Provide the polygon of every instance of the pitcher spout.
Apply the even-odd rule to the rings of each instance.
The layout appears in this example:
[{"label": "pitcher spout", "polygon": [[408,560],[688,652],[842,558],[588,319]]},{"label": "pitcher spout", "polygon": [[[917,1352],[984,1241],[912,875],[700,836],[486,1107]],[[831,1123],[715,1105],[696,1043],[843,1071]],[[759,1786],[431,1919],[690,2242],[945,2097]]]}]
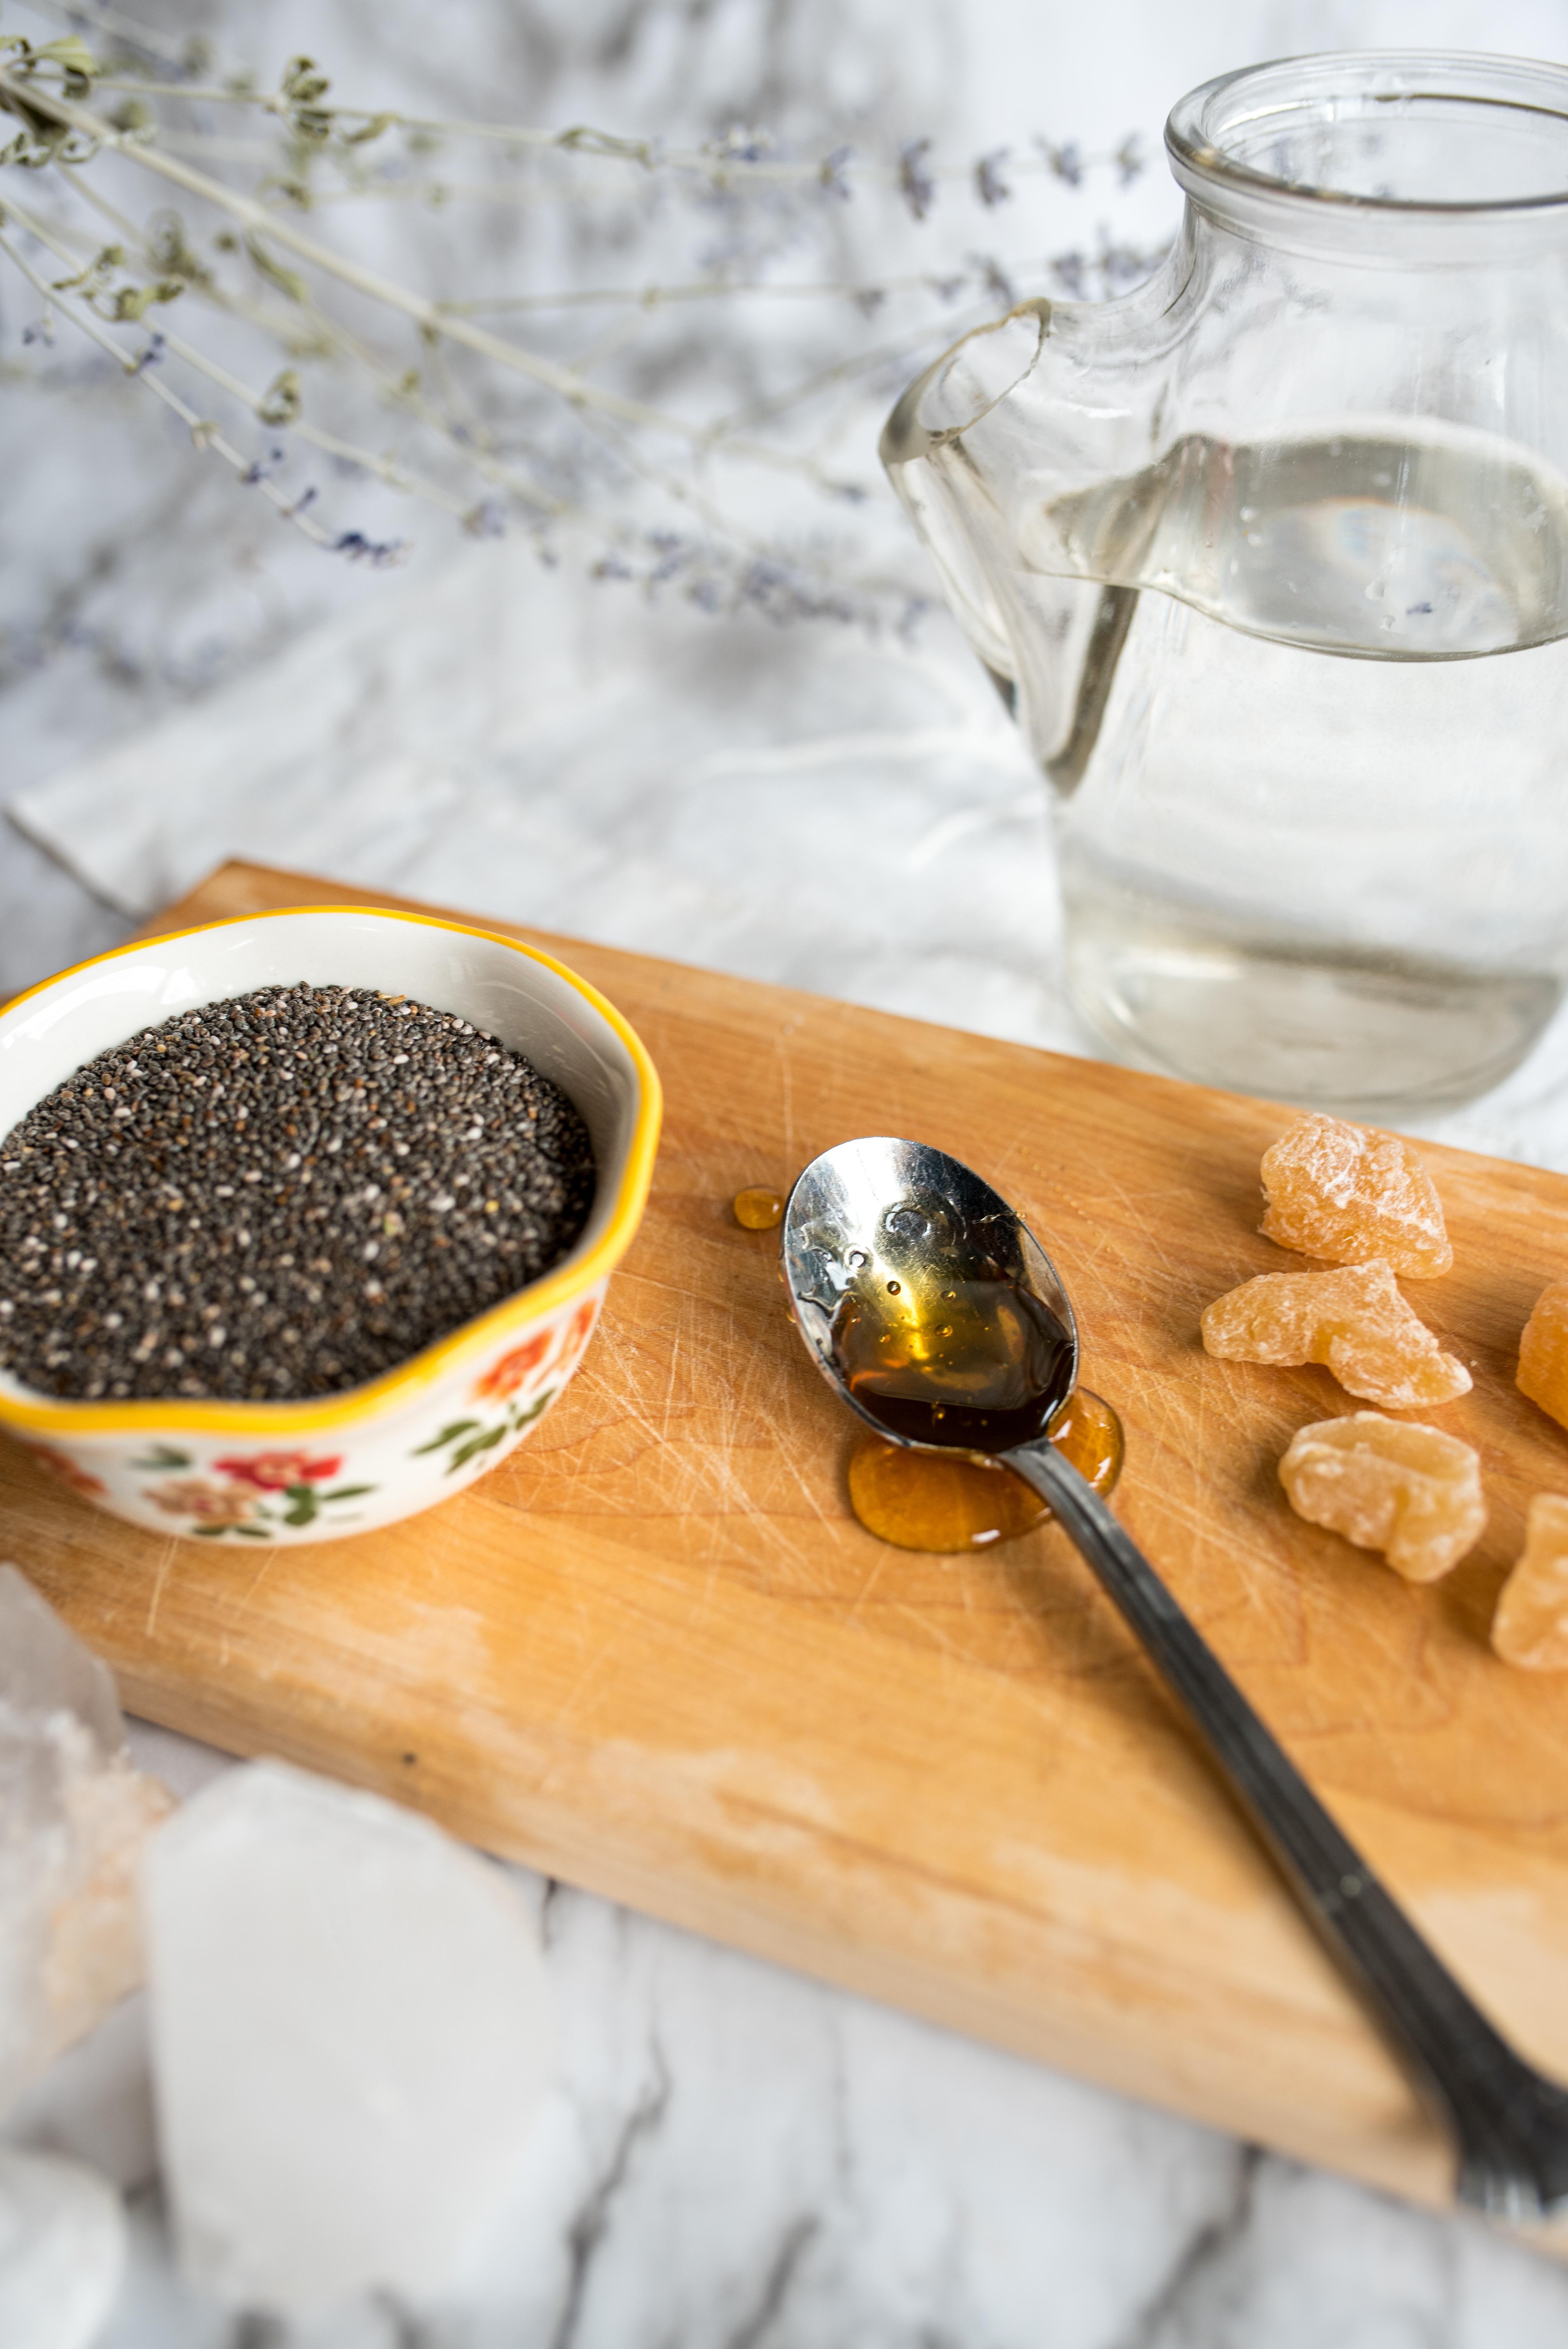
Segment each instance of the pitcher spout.
[{"label": "pitcher spout", "polygon": [[1135,603],[1139,574],[1087,542],[1084,517],[1064,535],[1062,501],[1141,464],[1160,429],[1162,336],[1150,336],[1150,322],[1169,312],[1184,276],[1175,254],[1153,281],[1113,304],[1059,305],[1037,297],[964,337],[910,387],[891,413],[881,440],[881,460],[939,574],[944,594],[1052,782],[1069,791],[1081,774]]}]

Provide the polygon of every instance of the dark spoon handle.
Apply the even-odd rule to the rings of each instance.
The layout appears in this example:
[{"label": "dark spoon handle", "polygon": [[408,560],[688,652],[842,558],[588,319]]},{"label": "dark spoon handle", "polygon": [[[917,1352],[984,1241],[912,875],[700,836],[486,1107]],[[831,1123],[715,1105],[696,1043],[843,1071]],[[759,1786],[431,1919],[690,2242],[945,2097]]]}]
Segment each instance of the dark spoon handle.
[{"label": "dark spoon handle", "polygon": [[1317,1930],[1451,2130],[1458,2156],[1457,2189],[1461,2200],[1513,2221],[1537,2220],[1568,2199],[1568,2094],[1525,2064],[1475,2006],[1335,1822],[1110,1510],[1056,1448],[1043,1440],[1008,1453],[1006,1463],[1045,1498],[1161,1674],[1198,1727]]}]

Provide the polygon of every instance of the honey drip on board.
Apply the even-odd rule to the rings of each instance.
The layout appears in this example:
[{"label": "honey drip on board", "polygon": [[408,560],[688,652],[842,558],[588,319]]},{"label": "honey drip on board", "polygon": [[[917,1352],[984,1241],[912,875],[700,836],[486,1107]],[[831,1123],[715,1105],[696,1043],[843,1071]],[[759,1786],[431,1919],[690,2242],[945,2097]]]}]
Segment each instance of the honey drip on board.
[{"label": "honey drip on board", "polygon": [[733,1197],[732,1209],[737,1223],[747,1230],[760,1231],[775,1228],[782,1220],[786,1204],[782,1195],[766,1185],[743,1188]]},{"label": "honey drip on board", "polygon": [[[848,1479],[851,1504],[861,1523],[877,1537],[903,1548],[954,1554],[1014,1538],[1051,1517],[1048,1504],[1002,1463],[955,1451],[950,1457],[909,1449],[866,1430],[851,1453]],[[1079,1387],[1047,1426],[1048,1438],[1102,1496],[1112,1490],[1122,1464],[1124,1444],[1121,1423],[1109,1403]]]}]

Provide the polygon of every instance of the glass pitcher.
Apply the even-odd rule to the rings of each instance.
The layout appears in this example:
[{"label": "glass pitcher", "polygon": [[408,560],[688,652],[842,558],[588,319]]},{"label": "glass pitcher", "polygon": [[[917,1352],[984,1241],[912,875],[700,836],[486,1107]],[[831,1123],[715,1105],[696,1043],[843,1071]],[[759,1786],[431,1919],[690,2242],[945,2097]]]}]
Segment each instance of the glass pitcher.
[{"label": "glass pitcher", "polygon": [[1175,108],[1166,131],[1172,170],[1187,198],[1181,235],[1154,280],[1103,306],[1029,302],[956,345],[903,395],[884,429],[882,455],[974,645],[1010,702],[1054,790],[1070,990],[1082,1015],[1122,1057],[1184,1077],[1362,1112],[1463,1102],[1517,1065],[1560,1002],[1568,968],[1568,69],[1487,57],[1403,52],[1317,57],[1270,64],[1205,84]]}]

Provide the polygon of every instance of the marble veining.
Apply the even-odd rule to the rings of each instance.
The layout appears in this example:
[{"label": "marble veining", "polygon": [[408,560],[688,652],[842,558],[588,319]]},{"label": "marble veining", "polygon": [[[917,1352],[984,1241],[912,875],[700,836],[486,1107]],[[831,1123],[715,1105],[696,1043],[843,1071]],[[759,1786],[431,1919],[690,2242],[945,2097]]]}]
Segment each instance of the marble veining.
[{"label": "marble veining", "polygon": [[[13,2131],[115,2164],[132,2212],[133,2269],[102,2349],[1481,2349],[1555,2344],[1568,2327],[1568,2275],[1470,2223],[1424,2214],[515,1869],[537,1911],[562,2021],[562,2062],[512,2192],[442,2303],[416,2309],[381,2301],[295,2325],[219,2311],[181,2288],[169,2267],[146,2106],[134,2004],[36,2095]],[[137,1760],[188,1787],[224,1763],[167,1733],[132,1728]]]}]

